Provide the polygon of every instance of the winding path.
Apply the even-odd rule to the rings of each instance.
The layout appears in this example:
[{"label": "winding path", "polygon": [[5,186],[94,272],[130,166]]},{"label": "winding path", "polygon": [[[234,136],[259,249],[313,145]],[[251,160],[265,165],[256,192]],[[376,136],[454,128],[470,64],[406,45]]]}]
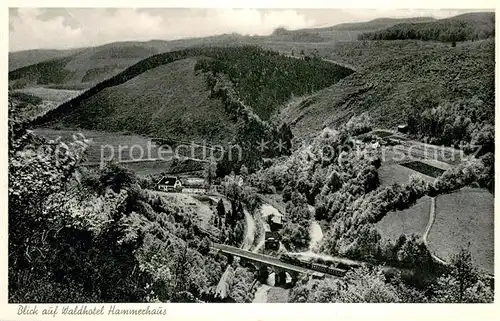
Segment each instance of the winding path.
[{"label": "winding path", "polygon": [[448,263],[435,255],[432,253],[428,244],[427,238],[430,231],[435,220],[436,203],[435,198],[436,197],[431,197],[431,201],[429,215],[429,221],[423,234],[422,238],[425,245],[429,251],[430,254],[433,259],[439,263],[443,264],[444,265],[448,265]]}]

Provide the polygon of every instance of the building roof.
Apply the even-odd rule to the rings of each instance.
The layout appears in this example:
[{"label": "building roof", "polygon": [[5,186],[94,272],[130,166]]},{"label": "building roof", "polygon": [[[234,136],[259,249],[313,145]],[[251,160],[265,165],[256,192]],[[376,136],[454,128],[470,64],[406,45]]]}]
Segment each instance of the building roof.
[{"label": "building roof", "polygon": [[182,182],[183,187],[190,188],[205,188],[205,181],[204,179],[192,178],[185,178],[181,180]]},{"label": "building roof", "polygon": [[175,177],[171,177],[166,176],[162,177],[158,183],[158,185],[161,185],[174,186],[177,180],[177,178]]},{"label": "building roof", "polygon": [[275,231],[266,231],[265,234],[265,239],[272,238],[279,239],[279,233]]},{"label": "building roof", "polygon": [[273,215],[271,218],[271,221],[276,224],[282,224],[282,216]]}]

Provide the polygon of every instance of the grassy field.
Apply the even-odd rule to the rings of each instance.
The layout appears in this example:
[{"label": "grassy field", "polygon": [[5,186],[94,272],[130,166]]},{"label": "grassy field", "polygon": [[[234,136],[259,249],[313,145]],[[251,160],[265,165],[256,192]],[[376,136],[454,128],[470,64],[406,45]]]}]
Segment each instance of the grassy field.
[{"label": "grassy field", "polygon": [[[136,160],[159,157],[158,149],[159,145],[155,144],[150,138],[143,136],[120,133],[114,133],[98,131],[67,129],[61,130],[46,128],[36,128],[33,133],[52,139],[56,139],[60,136],[62,141],[67,142],[71,142],[74,134],[81,133],[86,138],[92,140],[87,151],[87,163],[100,163],[102,158],[105,161]],[[172,164],[165,153],[164,155],[165,161],[148,161],[132,163],[125,163],[121,165],[133,171],[138,175],[155,174],[165,172],[179,173],[190,171],[203,171],[204,167],[204,163],[189,160]],[[141,158],[141,148],[143,153]],[[148,150],[151,150],[150,156]]]},{"label": "grassy field", "polygon": [[[34,130],[34,133],[52,139],[57,139],[59,136],[64,142],[72,141],[72,136],[80,132],[86,138],[92,140],[87,153],[88,157],[87,161],[91,163],[99,163],[101,159],[108,160],[117,160],[115,161],[125,160],[151,158],[158,158],[158,148],[153,144],[149,138],[144,136],[88,130],[64,129],[59,130],[47,128],[39,128]],[[148,144],[151,144],[151,157],[148,157]],[[141,148],[143,152],[143,157],[141,157]]]},{"label": "grassy field", "polygon": [[430,198],[426,196],[417,201],[418,202],[407,210],[391,212],[384,216],[380,221],[375,224],[376,229],[379,231],[383,239],[393,241],[398,239],[401,234],[409,235],[412,234],[416,234],[422,236],[429,220],[429,213],[431,202]]},{"label": "grassy field", "polygon": [[465,188],[457,192],[445,195],[439,196],[436,201],[436,218],[428,236],[429,249],[437,256],[447,261],[463,247],[469,246],[472,256],[473,262],[480,268],[489,273],[493,274],[494,270],[494,196],[485,190],[468,188]]},{"label": "grassy field", "polygon": [[211,208],[213,205],[210,200],[202,201],[195,197],[194,196],[182,193],[174,193],[156,192],[160,195],[166,199],[174,204],[178,205],[182,208],[187,210],[190,213],[196,215],[198,221],[202,227],[207,229],[214,227],[209,223],[214,213]]},{"label": "grassy field", "polygon": [[432,182],[434,178],[398,164],[382,164],[378,171],[379,178],[381,186],[386,186],[391,185],[395,183],[401,184],[405,184],[409,182],[410,176],[413,174],[417,175],[421,177],[426,181]]},{"label": "grassy field", "polygon": [[414,170],[415,170],[425,175],[436,178],[440,176],[444,171],[444,170],[419,161],[412,161],[414,162],[403,163],[400,165]]}]

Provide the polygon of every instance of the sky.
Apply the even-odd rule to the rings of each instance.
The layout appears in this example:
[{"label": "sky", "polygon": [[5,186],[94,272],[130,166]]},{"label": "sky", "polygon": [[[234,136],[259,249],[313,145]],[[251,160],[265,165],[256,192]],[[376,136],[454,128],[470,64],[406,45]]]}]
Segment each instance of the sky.
[{"label": "sky", "polygon": [[395,18],[425,16],[444,18],[472,10],[453,10],[433,9],[418,10],[384,9],[248,9],[212,8],[208,9],[194,8],[183,9],[178,8],[45,8],[9,8],[9,51],[15,51],[31,49],[65,49],[100,45],[118,41],[146,41],[154,39],[169,40],[191,37],[200,37],[234,32],[246,35],[267,35],[277,28],[297,29],[313,27],[329,26],[345,22],[367,21],[376,18]]}]

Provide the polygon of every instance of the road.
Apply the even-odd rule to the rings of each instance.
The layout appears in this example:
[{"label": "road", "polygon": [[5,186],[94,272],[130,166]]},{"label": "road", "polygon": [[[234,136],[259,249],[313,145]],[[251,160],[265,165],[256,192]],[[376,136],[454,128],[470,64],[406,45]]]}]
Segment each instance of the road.
[{"label": "road", "polygon": [[277,214],[281,215],[273,206],[269,204],[263,203],[260,209],[260,217],[258,217],[258,224],[260,224],[261,228],[261,233],[260,233],[258,241],[252,252],[257,253],[259,252],[262,247],[264,247],[265,243],[265,232],[269,232],[270,228],[269,224],[265,222],[265,217],[274,213],[279,213]]},{"label": "road", "polygon": [[248,211],[248,210],[244,209],[245,221],[245,229],[244,240],[243,240],[241,248],[245,250],[249,250],[253,244],[255,236],[256,227],[254,219]]}]

